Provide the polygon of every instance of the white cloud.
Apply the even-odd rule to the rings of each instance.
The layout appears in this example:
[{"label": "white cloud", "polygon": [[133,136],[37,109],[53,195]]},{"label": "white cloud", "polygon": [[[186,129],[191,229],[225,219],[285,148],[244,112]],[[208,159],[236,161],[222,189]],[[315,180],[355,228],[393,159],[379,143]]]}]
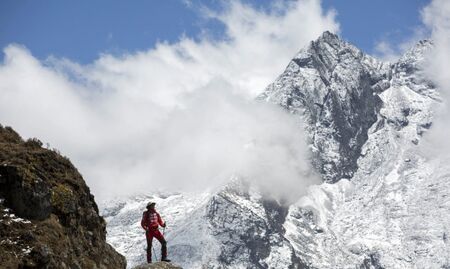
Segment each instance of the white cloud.
[{"label": "white cloud", "polygon": [[5,48],[5,61],[0,67],[0,123],[12,126],[26,137],[39,137],[70,157],[78,167],[96,195],[126,194],[137,191],[151,191],[163,187],[178,188],[211,186],[220,183],[222,178],[236,173],[265,182],[272,186],[292,185],[293,180],[297,183],[299,193],[310,180],[305,150],[301,127],[289,115],[267,104],[257,104],[253,100],[284,68],[297,50],[327,30],[336,32],[339,28],[333,11],[323,12],[319,1],[313,0],[281,1],[268,10],[259,10],[234,0],[221,12],[207,11],[206,15],[224,23],[226,36],[220,40],[214,40],[202,35],[196,40],[186,37],[175,43],[158,43],[154,49],[116,56],[105,54],[91,64],[85,65],[53,57],[40,63],[24,46],[12,45]]},{"label": "white cloud", "polygon": [[428,69],[428,74],[441,86],[447,98],[450,93],[450,72],[448,72],[450,65],[450,2],[443,0],[433,0],[430,5],[429,5],[423,9],[422,14],[423,20],[425,24],[432,32],[432,39],[434,43],[434,48],[431,54]]},{"label": "white cloud", "polygon": [[426,26],[431,32],[431,38],[435,46],[428,56],[427,62],[425,65],[425,70],[427,74],[436,84],[443,98],[443,105],[439,110],[430,133],[427,136],[427,141],[433,150],[433,153],[439,153],[450,156],[450,143],[448,137],[450,130],[450,121],[448,116],[450,111],[450,49],[450,2],[445,0],[434,0],[422,10],[422,15],[423,21]]}]

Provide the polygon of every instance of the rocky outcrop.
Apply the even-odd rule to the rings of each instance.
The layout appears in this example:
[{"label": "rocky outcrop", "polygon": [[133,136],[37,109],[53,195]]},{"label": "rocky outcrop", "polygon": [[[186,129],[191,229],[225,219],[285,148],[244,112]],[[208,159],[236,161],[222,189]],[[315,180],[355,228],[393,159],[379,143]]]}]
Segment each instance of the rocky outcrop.
[{"label": "rocky outcrop", "polygon": [[135,269],[183,269],[170,263],[164,262],[155,262],[157,263],[147,264],[143,264],[132,268]]},{"label": "rocky outcrop", "polygon": [[[241,180],[235,180],[227,185],[224,189],[220,191],[211,198],[207,207],[207,212],[206,219],[208,220],[212,234],[220,243],[220,254],[218,258],[220,265],[229,268],[237,268],[239,265],[250,261],[248,268],[271,268],[275,263],[278,268],[290,268],[303,269],[308,268],[295,254],[291,245],[283,237],[285,230],[282,225],[288,212],[288,206],[281,204],[275,200],[263,198],[256,189],[252,189],[247,183]],[[277,248],[282,249],[282,253],[276,255],[281,261],[273,261],[275,256],[270,253]],[[213,268],[222,268],[219,266]]]},{"label": "rocky outcrop", "polygon": [[25,141],[10,127],[0,127],[0,263],[3,268],[126,268],[126,259],[106,243],[106,225],[98,210],[95,201],[82,177],[67,157],[62,156],[56,151],[43,148],[41,142],[36,139]]}]

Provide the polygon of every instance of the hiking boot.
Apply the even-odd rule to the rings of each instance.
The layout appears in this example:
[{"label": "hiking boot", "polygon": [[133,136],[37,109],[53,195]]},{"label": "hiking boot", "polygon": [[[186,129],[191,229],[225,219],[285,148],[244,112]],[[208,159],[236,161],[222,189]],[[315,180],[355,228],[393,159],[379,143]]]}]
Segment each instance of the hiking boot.
[{"label": "hiking boot", "polygon": [[172,262],[170,261],[172,260],[165,258],[160,261],[164,262]]}]

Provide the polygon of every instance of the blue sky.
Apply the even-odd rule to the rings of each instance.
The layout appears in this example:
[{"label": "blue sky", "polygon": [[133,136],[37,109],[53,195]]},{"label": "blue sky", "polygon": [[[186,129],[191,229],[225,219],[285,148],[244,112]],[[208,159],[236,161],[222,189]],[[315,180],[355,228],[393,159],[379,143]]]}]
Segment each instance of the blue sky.
[{"label": "blue sky", "polygon": [[[214,10],[221,10],[223,2],[217,0],[207,1],[193,0],[189,2],[181,0],[161,0],[107,1],[103,0],[89,1],[81,1],[51,0],[47,1],[5,0],[0,2],[0,44],[2,48],[11,43],[17,43],[26,46],[37,58],[44,59],[50,55],[67,58],[83,63],[89,63],[96,59],[100,53],[118,54],[151,48],[159,41],[175,42],[183,35],[195,38],[201,33],[206,31],[213,36],[220,37],[223,29],[221,24],[212,20],[205,19],[198,7],[205,6]],[[327,9],[334,8],[338,13],[337,20],[341,26],[341,35],[345,38],[367,52],[373,53],[375,44],[380,41],[387,40],[394,44],[402,42],[415,33],[414,28],[420,25],[420,9],[428,4],[429,0],[323,0],[323,7]],[[246,0],[245,2],[264,9],[269,7],[273,1]]]},{"label": "blue sky", "polygon": [[383,40],[389,40],[392,44],[403,42],[412,37],[417,26],[421,26],[420,10],[431,2],[428,0],[335,0],[324,0],[323,4],[325,8],[333,8],[337,10],[338,14],[337,20],[341,25],[341,35],[346,39],[357,45],[360,48],[369,53],[373,52],[374,44]]}]

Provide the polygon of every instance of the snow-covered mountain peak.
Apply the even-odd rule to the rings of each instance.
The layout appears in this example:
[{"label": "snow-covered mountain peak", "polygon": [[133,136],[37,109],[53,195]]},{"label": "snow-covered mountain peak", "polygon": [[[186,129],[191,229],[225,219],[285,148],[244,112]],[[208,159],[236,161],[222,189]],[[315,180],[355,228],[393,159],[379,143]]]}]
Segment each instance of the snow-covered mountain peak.
[{"label": "snow-covered mountain peak", "polygon": [[381,107],[381,101],[375,93],[380,92],[389,87],[390,73],[390,65],[379,61],[372,57],[367,55],[352,45],[340,39],[332,33],[326,32],[317,40],[312,42],[298,53],[283,72],[273,84],[269,85],[259,99],[267,101],[281,105],[291,112],[305,117],[307,123],[306,128],[314,157],[314,165],[327,182],[335,182],[343,178],[351,178],[357,167],[356,163],[362,146],[366,140],[367,130],[376,120],[376,115]]},{"label": "snow-covered mountain peak", "polygon": [[309,45],[299,51],[295,56],[292,61],[300,67],[314,67],[318,69],[324,77],[328,77],[339,63],[347,63],[367,66],[370,69],[376,69],[380,68],[385,64],[370,56],[365,54],[356,47],[340,38],[336,34],[326,31],[315,41],[311,41]]}]

